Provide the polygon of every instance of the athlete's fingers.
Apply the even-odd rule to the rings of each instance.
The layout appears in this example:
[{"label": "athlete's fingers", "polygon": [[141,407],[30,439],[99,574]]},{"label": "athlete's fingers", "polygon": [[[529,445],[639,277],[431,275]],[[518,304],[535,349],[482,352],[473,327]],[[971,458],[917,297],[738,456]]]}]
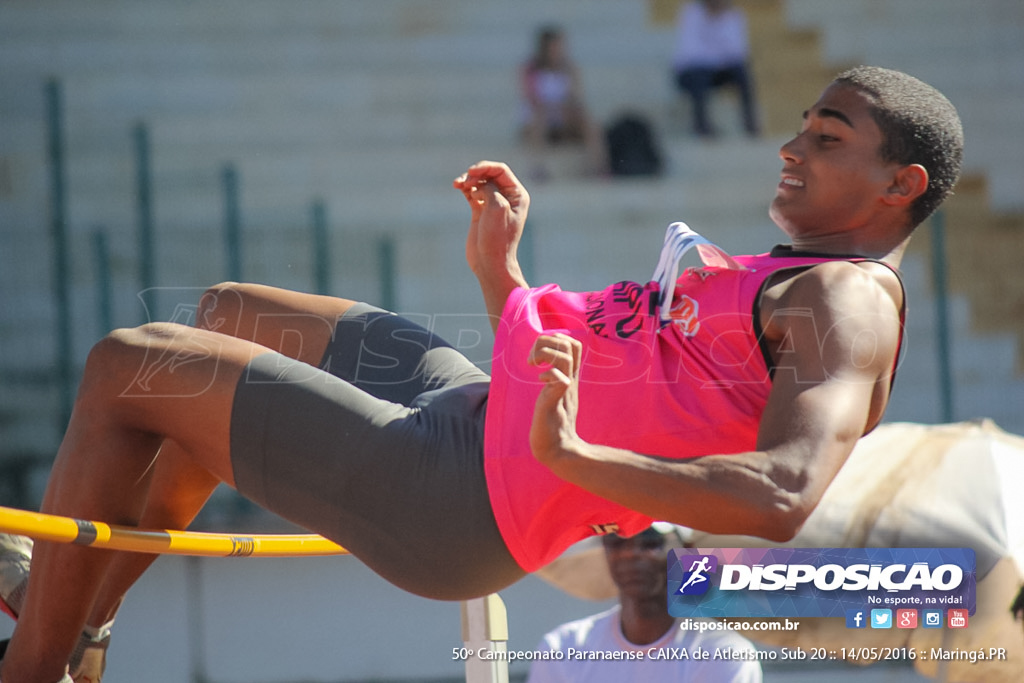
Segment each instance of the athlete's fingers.
[{"label": "athlete's fingers", "polygon": [[582,342],[574,338],[570,338],[570,342],[573,358],[573,366],[574,370],[573,377],[578,376],[582,363],[582,353],[583,347]]},{"label": "athlete's fingers", "polygon": [[531,350],[528,362],[536,366],[549,366],[557,369],[567,377],[574,378],[578,376],[582,349],[582,344],[577,340],[563,333],[556,333],[551,335],[541,335],[535,342]]},{"label": "athlete's fingers", "polygon": [[467,170],[466,174],[467,178],[472,178],[495,182],[498,187],[504,191],[510,189],[522,188],[522,184],[508,165],[504,163],[484,160],[470,166]]},{"label": "athlete's fingers", "polygon": [[471,203],[482,203],[482,197],[478,196],[474,197],[474,193],[479,192],[487,182],[476,179],[470,179],[464,174],[453,181],[453,187],[461,192],[466,199]]},{"label": "athlete's fingers", "polygon": [[539,351],[549,351],[556,354],[568,356],[574,366],[578,366],[582,348],[581,342],[569,335],[561,332],[557,332],[550,334],[544,334],[540,335],[533,347]]},{"label": "athlete's fingers", "polygon": [[572,379],[556,367],[550,367],[539,375],[539,379],[547,385],[553,385],[553,391],[558,395],[563,394],[572,385]]},{"label": "athlete's fingers", "polygon": [[461,192],[471,206],[480,207],[490,204],[505,208],[511,207],[511,200],[503,194],[496,183],[483,178],[468,178],[464,175],[452,182],[454,187]]},{"label": "athlete's fingers", "polygon": [[492,182],[501,194],[517,205],[528,205],[529,195],[525,188],[509,167],[505,163],[489,161],[482,161],[469,167],[465,173],[455,179],[453,184],[458,188],[470,187],[476,184]]}]

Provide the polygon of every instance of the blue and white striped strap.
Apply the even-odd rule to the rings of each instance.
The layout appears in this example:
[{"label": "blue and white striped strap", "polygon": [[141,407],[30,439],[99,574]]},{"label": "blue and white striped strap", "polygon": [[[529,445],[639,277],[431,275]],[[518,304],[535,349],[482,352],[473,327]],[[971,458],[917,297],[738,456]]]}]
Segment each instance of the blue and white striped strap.
[{"label": "blue and white striped strap", "polygon": [[666,323],[671,319],[670,314],[680,262],[684,254],[692,248],[696,247],[703,263],[708,266],[720,267],[732,269],[744,269],[729,254],[691,229],[684,222],[675,222],[668,226],[658,264],[651,281],[659,283],[659,315],[662,323]]}]

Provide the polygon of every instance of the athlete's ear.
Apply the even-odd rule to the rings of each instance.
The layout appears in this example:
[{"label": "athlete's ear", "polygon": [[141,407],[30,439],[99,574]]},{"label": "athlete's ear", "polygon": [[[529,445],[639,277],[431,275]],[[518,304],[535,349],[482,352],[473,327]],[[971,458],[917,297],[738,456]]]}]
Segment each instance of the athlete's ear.
[{"label": "athlete's ear", "polygon": [[896,206],[910,204],[928,189],[929,173],[921,164],[909,164],[896,170],[891,183],[887,191],[884,199],[888,204]]}]

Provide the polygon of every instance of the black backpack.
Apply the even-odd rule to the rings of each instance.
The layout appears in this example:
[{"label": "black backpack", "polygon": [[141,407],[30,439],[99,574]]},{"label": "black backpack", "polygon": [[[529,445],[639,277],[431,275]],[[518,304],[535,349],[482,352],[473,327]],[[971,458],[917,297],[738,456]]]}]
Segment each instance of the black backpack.
[{"label": "black backpack", "polygon": [[634,113],[628,113],[620,116],[609,125],[605,133],[610,170],[613,175],[630,176],[659,175],[663,169],[662,155],[656,143],[652,125],[645,117]]}]

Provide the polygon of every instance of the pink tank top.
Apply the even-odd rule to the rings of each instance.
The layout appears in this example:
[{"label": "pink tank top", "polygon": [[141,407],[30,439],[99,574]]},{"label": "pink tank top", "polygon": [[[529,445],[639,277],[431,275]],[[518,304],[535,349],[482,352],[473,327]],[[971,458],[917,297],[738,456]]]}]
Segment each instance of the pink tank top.
[{"label": "pink tank top", "polygon": [[[529,445],[529,430],[540,385],[540,369],[525,362],[539,333],[561,331],[583,341],[577,431],[583,440],[673,459],[754,450],[759,423],[771,387],[770,372],[758,340],[757,306],[762,285],[770,275],[785,268],[802,268],[835,259],[789,255],[728,256],[682,224],[671,225],[656,276],[650,283],[619,282],[600,292],[563,292],[557,285],[515,290],[507,300],[496,337],[485,430],[485,465],[489,494],[499,528],[514,558],[528,572],[548,564],[572,544],[591,535],[612,532],[627,536],[640,532],[655,520],[559,479],[533,457]],[[705,266],[688,268],[676,279],[677,260],[690,246],[698,246]]]}]

